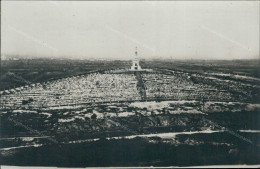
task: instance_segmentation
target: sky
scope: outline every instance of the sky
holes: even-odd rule
[[[255,59],[259,58],[259,25],[260,3],[256,1],[145,1],[128,1],[124,2],[114,1],[1,1],[1,54],[40,57],[82,59],[133,59],[135,50],[137,46],[140,59],[149,59],[153,58],[174,59]]]

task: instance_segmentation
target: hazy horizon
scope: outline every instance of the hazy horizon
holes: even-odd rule
[[[61,57],[63,56],[58,57],[42,56],[43,57],[31,56],[22,56],[9,54],[7,55],[3,54],[0,59],[3,60],[75,60],[75,61],[79,60],[84,61],[84,60],[97,61],[132,61],[132,58],[127,59],[121,58],[90,58],[92,57],[86,58],[81,58],[77,57],[73,58],[67,57]],[[212,59],[208,58],[202,59],[197,58],[193,59],[194,58],[186,59],[169,58],[165,57],[150,57],[148,58],[140,58],[140,61],[154,61],[158,60],[165,61],[210,61],[208,62],[213,61],[252,61],[257,60],[255,61],[260,61],[260,58],[253,58],[231,59]]]
[[[244,1],[216,1],[212,2],[202,1],[197,1],[193,2],[189,1],[161,1],[130,1],[126,2],[110,1],[38,1],[1,1],[1,54],[11,55],[26,56],[33,58],[51,58],[58,59],[62,58],[71,59],[80,59],[129,60],[134,56],[135,48],[137,45],[140,59],[209,60],[228,60],[251,59],[259,59],[259,2],[253,1],[248,2]]]

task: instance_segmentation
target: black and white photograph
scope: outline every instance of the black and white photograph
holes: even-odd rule
[[[39,169],[126,168],[260,168],[260,32],[260,1],[256,0],[245,1],[241,0],[194,0],[160,1],[154,0],[108,1],[82,0],[78,1],[2,0],[1,6],[0,123],[0,169]]]

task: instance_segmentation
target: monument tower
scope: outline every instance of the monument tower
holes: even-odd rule
[[[132,65],[130,70],[135,71],[137,71],[142,70],[141,65],[140,67],[139,62],[137,48],[136,46],[135,56],[133,60],[132,61]]]

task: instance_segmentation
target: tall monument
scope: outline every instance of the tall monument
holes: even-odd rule
[[[141,65],[140,67],[139,62],[137,48],[136,46],[135,56],[133,60],[132,61],[132,65],[130,70],[134,71],[138,71],[142,70]]]

